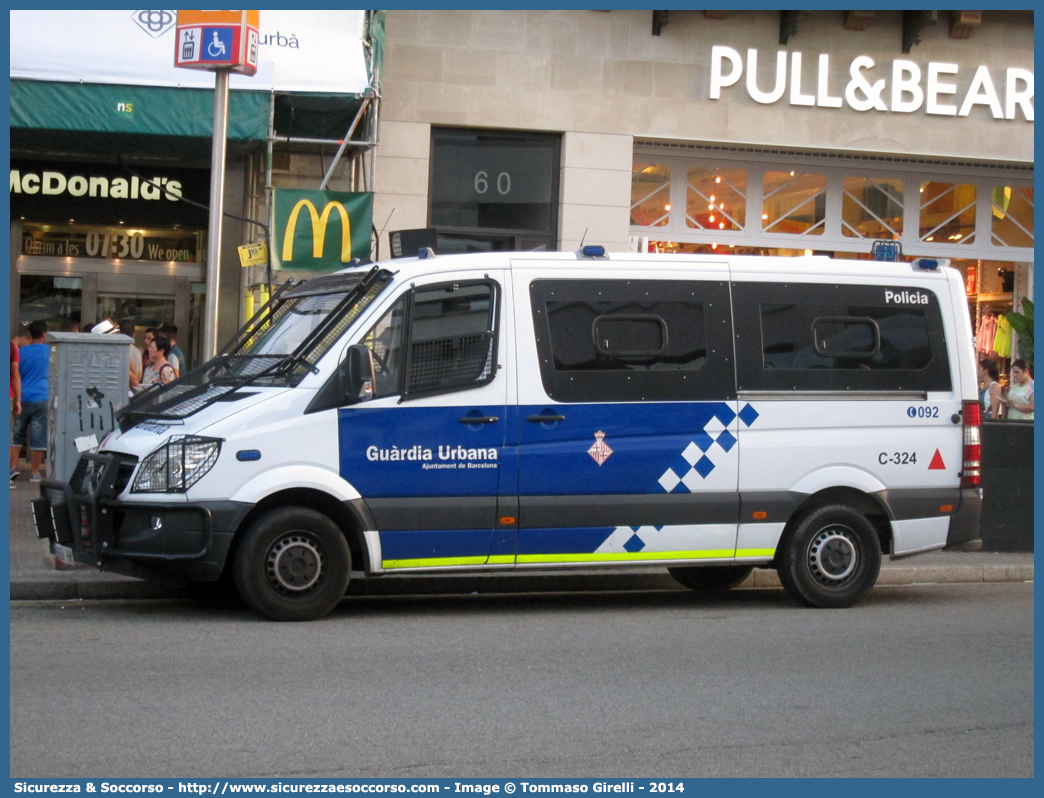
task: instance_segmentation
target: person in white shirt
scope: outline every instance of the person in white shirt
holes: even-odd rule
[[[129,391],[132,394],[138,391],[142,373],[142,358],[141,351],[137,349],[136,344],[132,343],[129,346],[130,351],[129,362]],[[135,326],[132,320],[126,319],[119,324],[119,332],[133,339],[135,332]]]

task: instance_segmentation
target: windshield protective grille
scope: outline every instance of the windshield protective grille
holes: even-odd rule
[[[289,288],[285,286],[243,329],[216,358],[169,384],[151,389],[135,397],[121,413],[121,430],[147,419],[182,419],[217,401],[233,401],[244,394],[234,395],[247,385],[292,387],[316,368],[318,362],[393,279],[390,272],[374,267],[367,272],[331,275]]]
[[[392,278],[389,274],[386,279],[379,280],[369,288],[363,296],[343,313],[315,343],[313,348],[299,361],[294,365],[288,375],[293,385],[298,382],[348,329],[360,315],[384,289]]]
[[[231,393],[248,381],[264,376],[276,376],[281,365],[287,359],[283,356],[222,356],[184,375],[176,381],[160,389],[148,391],[135,398],[127,408],[128,412],[150,416],[158,415],[168,419],[180,419],[189,416],[213,402]]]

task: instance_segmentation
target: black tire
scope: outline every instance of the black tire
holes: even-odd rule
[[[880,544],[875,529],[864,515],[844,505],[826,505],[813,508],[798,519],[785,538],[777,568],[780,580],[787,592],[795,599],[809,606],[820,608],[844,608],[856,604],[868,594],[876,582],[881,566]]]
[[[345,594],[351,571],[351,557],[348,545],[340,529],[326,516],[316,511],[298,507],[287,507],[266,513],[251,524],[237,548],[233,565],[233,576],[237,590],[245,603],[260,614],[277,621],[305,621],[318,619],[334,608]]]
[[[753,572],[753,566],[739,565],[716,565],[712,566],[669,567],[668,571],[673,578],[685,587],[698,592],[711,594],[724,593],[742,583]]]

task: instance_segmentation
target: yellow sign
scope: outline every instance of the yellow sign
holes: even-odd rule
[[[268,263],[268,255],[266,243],[255,243],[243,245],[238,247],[239,256],[242,268],[254,265],[262,265]]]
[[[323,259],[326,228],[332,210],[337,209],[341,222],[341,262],[346,263],[351,260],[351,237],[349,215],[342,204],[336,200],[327,203],[321,215],[317,211],[315,206],[309,199],[302,199],[295,204],[288,219],[281,257],[283,261],[292,261],[293,251],[294,233],[301,208],[307,208],[311,219],[313,259]]]

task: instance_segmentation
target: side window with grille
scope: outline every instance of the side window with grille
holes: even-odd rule
[[[402,392],[403,398],[462,390],[486,384],[492,381],[496,372],[496,322],[499,299],[498,288],[494,282],[481,281],[444,284],[419,288],[412,292],[406,330],[407,339]]]

